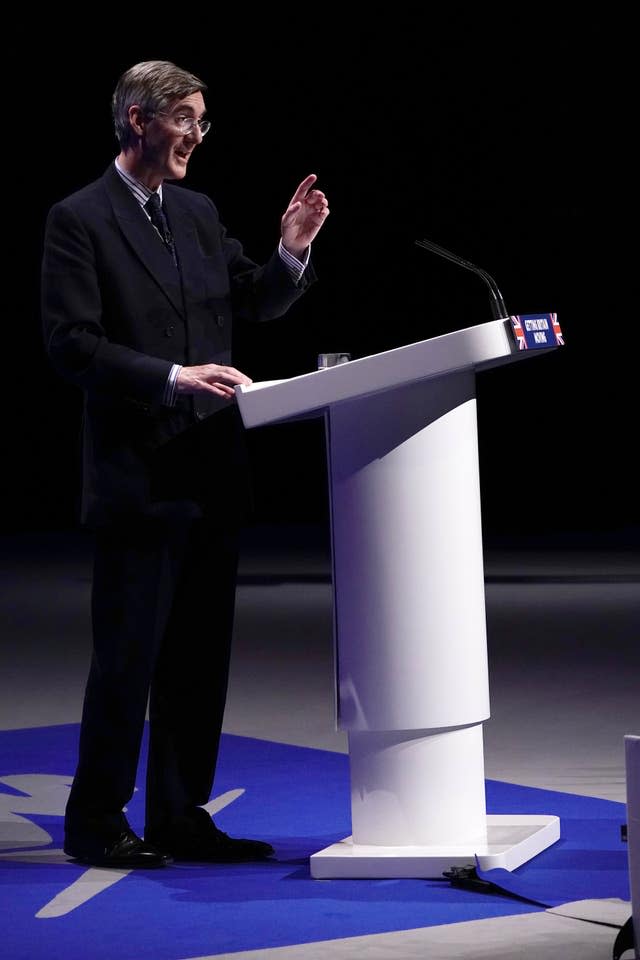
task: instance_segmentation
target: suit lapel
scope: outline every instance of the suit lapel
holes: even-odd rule
[[[184,307],[179,273],[171,257],[138,203],[113,166],[110,166],[104,177],[105,186],[120,228],[135,255],[141,260],[154,278],[178,313],[184,317]]]
[[[199,291],[203,286],[202,263],[202,254],[193,220],[182,201],[184,190],[165,185],[163,189],[163,203],[173,237],[183,281],[184,290]]]

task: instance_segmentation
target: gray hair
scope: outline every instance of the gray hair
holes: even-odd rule
[[[207,89],[206,84],[194,75],[167,61],[146,61],[137,64],[125,71],[119,79],[112,97],[112,113],[116,137],[120,145],[124,149],[133,144],[135,139],[129,122],[128,111],[132,105],[138,105],[146,115],[163,111],[172,103],[199,91],[203,92]]]

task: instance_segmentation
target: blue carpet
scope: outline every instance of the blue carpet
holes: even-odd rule
[[[308,861],[311,854],[351,833],[348,758],[340,754],[226,735],[223,740],[213,796],[236,790],[245,791],[214,816],[219,826],[231,834],[264,838],[276,847],[276,861],[252,865],[175,865],[160,871],[133,871],[71,908],[63,904],[59,915],[51,916],[65,891],[87,872],[53,851],[62,849],[62,812],[75,763],[78,726],[66,726],[0,732],[0,877],[3,907],[0,934],[4,956],[13,960],[71,960],[127,958],[165,960],[399,930],[542,910],[545,905],[586,898],[629,897],[627,850],[619,835],[626,813],[624,804],[486,781],[488,813],[552,813],[561,817],[562,840],[511,874],[493,869],[482,876],[528,901],[499,893],[461,889],[444,880],[311,880]],[[129,806],[128,817],[135,830],[142,831],[143,797],[140,789]]]

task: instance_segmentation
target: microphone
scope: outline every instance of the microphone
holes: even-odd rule
[[[415,241],[417,246],[435,253],[452,262],[479,275],[485,282],[489,288],[492,297],[491,302],[491,307],[494,319],[508,319],[509,315],[507,311],[501,294],[494,279],[484,270],[429,240],[425,239]]]

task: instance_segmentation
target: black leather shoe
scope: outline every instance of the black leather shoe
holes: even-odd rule
[[[162,830],[145,831],[145,838],[156,848],[166,852],[175,860],[198,862],[227,863],[262,861],[274,854],[274,848],[268,843],[257,840],[233,838],[217,828],[206,811],[202,810],[197,819],[188,823],[182,821],[179,828],[175,825]]]
[[[64,852],[73,859],[92,866],[126,869],[135,868],[153,868],[167,866],[173,860],[166,853],[139,838],[131,829],[122,832],[115,841],[105,844],[96,839],[76,838],[66,835],[64,846]]]

